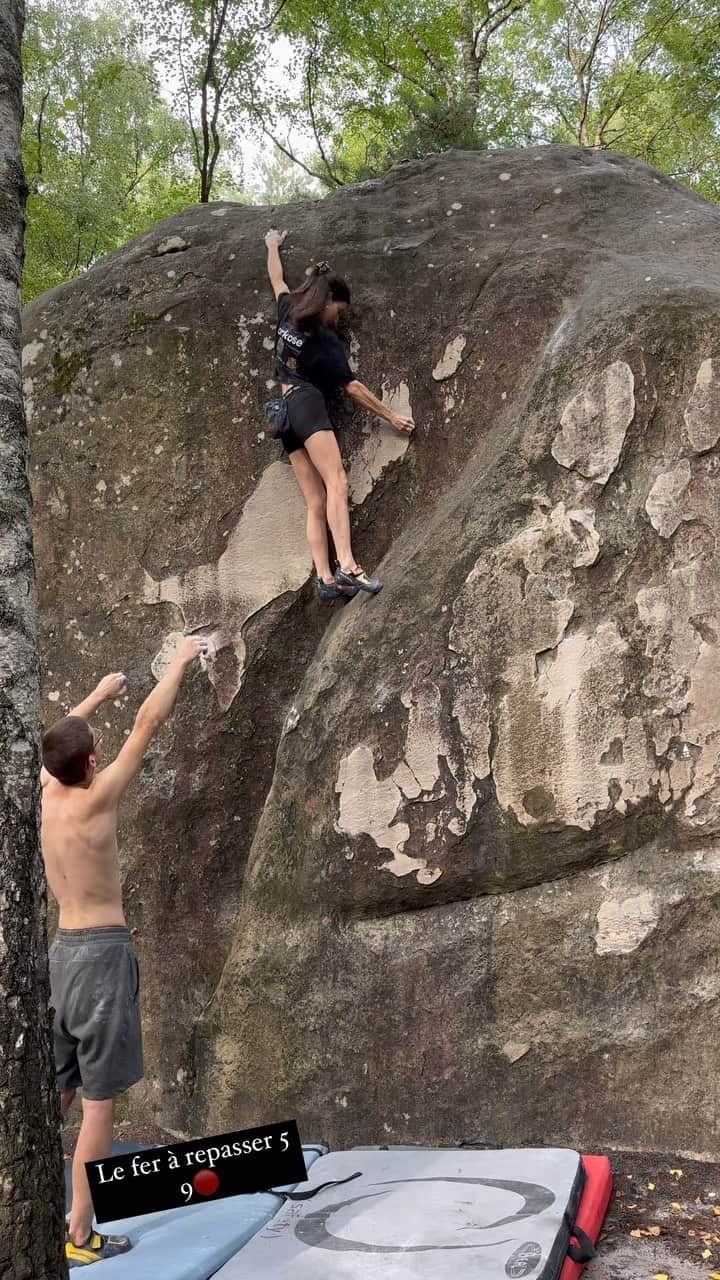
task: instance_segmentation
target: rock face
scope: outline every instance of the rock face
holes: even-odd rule
[[[354,288],[353,353],[362,379],[414,413],[418,429],[409,444],[357,415],[346,429],[358,555],[386,581],[382,596],[327,613],[315,604],[293,475],[260,434],[275,312],[263,272],[267,211],[222,204],[187,210],[27,309],[25,354],[43,613],[47,717],[66,708],[106,669],[125,669],[133,691],[107,718],[111,753],[184,627],[213,635],[218,653],[209,678],[198,670],[126,805],[122,836],[127,907],[141,954],[148,1075],[130,1105],[171,1125],[208,1132],[297,1115],[303,1135],[342,1144],[384,1141],[611,1144],[720,1154],[715,1071],[720,1025],[720,572],[720,211],[635,161],[564,147],[500,153],[452,154],[398,167],[388,177],[282,213],[292,231],[285,260],[291,280],[322,253],[347,274]]]

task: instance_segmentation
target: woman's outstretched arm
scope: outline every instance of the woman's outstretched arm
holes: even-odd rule
[[[396,413],[374,396],[364,384],[357,380],[353,380],[345,385],[344,390],[349,395],[360,405],[376,414],[398,430],[411,433],[415,425],[412,419]]]
[[[290,292],[284,278],[279,249],[287,234],[287,230],[282,232],[272,228],[265,236],[265,242],[268,252],[267,268],[270,280],[276,299],[283,293]]]

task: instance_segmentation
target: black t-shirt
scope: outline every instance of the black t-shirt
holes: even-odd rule
[[[296,329],[292,324],[290,316],[291,307],[290,294],[282,293],[278,300],[278,319],[275,354],[274,378],[283,384],[298,385],[308,382],[316,386],[323,394],[327,400],[332,398],[339,388],[354,380],[356,375],[350,368],[345,347],[336,331],[331,327],[315,323],[306,329]]]

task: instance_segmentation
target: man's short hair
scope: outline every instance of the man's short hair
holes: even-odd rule
[[[44,735],[42,741],[42,756],[44,766],[51,775],[65,785],[72,786],[83,782],[86,777],[89,759],[94,749],[94,742],[92,730],[86,720],[78,716],[68,716],[55,723]]]

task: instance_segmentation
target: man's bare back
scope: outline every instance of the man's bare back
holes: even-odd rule
[[[207,647],[204,641],[190,637],[185,640],[173,664],[139,710],[133,728],[116,759],[104,769],[99,769],[101,736],[87,723],[85,732],[92,735],[92,748],[83,778],[68,786],[43,767],[41,778],[42,794],[42,849],[48,884],[59,906],[59,928],[76,930],[124,924],[117,842],[118,805],[128,786],[139,770],[148,744],[170,715],[185,671]],[[106,676],[89,696],[65,720],[89,721],[103,703],[116,699],[126,690],[126,678],[120,672]]]
[[[74,930],[125,924],[123,909],[117,843],[117,800],[105,801],[94,779],[88,788],[65,786],[50,776],[42,790],[42,846],[48,885],[59,906],[59,928]]]
[[[123,909],[117,842],[118,793],[105,786],[97,769],[100,759],[100,737],[89,727],[93,743],[92,766],[85,781],[75,785],[65,785],[44,769],[41,776],[42,794],[42,817],[41,840],[48,885],[59,907],[58,928],[75,930],[125,924]],[[71,716],[88,720],[103,703],[121,695],[126,689],[125,677],[119,673],[106,676],[93,693],[71,712]]]

